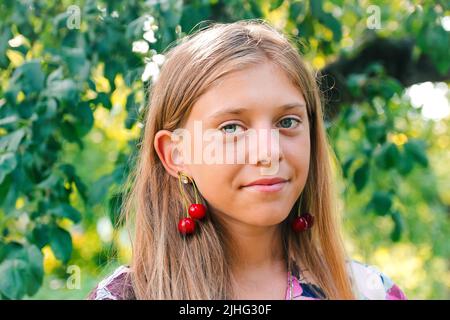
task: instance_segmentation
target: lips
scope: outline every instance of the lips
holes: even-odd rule
[[[283,189],[283,187],[287,184],[288,180],[276,177],[278,178],[266,179],[260,179],[252,182],[242,187],[247,190],[267,193],[268,192],[277,192]]]
[[[282,178],[276,177],[274,178],[266,179],[262,179],[256,180],[244,186],[245,187],[259,185],[266,185],[264,186],[272,185],[284,182],[288,181],[287,180]]]

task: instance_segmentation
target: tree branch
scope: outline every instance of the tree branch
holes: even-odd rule
[[[358,102],[350,93],[346,85],[346,81],[351,74],[364,73],[369,64],[378,63],[382,65],[387,75],[398,80],[403,86],[407,87],[413,84],[428,81],[434,82],[439,81],[445,81],[450,79],[450,71],[445,74],[441,74],[433,64],[428,56],[423,52],[416,60],[413,56],[413,51],[416,41],[410,38],[400,39],[391,39],[376,37],[366,42],[356,54],[352,57],[341,56],[338,60],[324,67],[319,73],[320,87],[325,97],[325,110],[326,116],[330,121],[339,113],[341,105],[345,103]]]

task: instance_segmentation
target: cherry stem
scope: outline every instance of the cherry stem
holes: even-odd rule
[[[199,203],[198,198],[197,190],[197,186],[194,180],[190,178],[189,178],[192,182],[194,187],[195,201],[196,204]]]
[[[301,209],[303,194],[303,192],[302,192],[300,197],[298,209],[298,217],[302,216],[301,215]]]
[[[183,200],[185,204],[187,215],[188,217],[189,213],[189,209],[187,201],[188,198],[184,191],[184,188],[182,187],[181,176],[183,176],[186,178],[193,184],[195,197],[195,203],[199,203],[198,198],[197,187],[195,181],[190,177],[181,173],[178,178],[179,178],[179,184],[180,190],[183,196]]]
[[[188,205],[186,199],[187,198],[185,194],[184,189],[182,185],[181,178],[180,174],[178,178],[179,182],[179,187],[182,194],[183,201],[185,206],[187,215],[186,215],[188,218],[189,212]]]

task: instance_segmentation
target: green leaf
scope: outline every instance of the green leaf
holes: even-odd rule
[[[206,16],[211,16],[211,10],[212,6],[207,2],[192,2],[192,4],[184,2],[183,11],[180,22],[180,26],[182,26],[182,30],[192,30],[198,22],[202,20]]]
[[[2,26],[0,33],[0,69],[3,68],[7,69],[6,68],[8,65],[8,60],[6,54],[6,50],[9,48],[8,41],[13,37],[11,32],[10,27]]]
[[[57,174],[58,173],[53,172],[45,179],[38,184],[37,183],[36,187],[44,189],[49,189],[57,187],[60,183],[61,184],[63,179]]]
[[[16,258],[24,259],[23,258],[24,256],[22,252],[23,247],[20,243],[12,241],[1,245],[0,256],[0,261],[1,261],[7,258],[11,259]]]
[[[131,129],[138,119],[139,115],[139,107],[136,103],[134,94],[129,94],[131,95],[128,95],[126,103],[127,117],[125,121],[125,126],[127,129]]]
[[[14,208],[15,206],[15,200],[13,204],[11,198],[11,193],[14,193],[15,189],[10,187],[12,186],[10,185],[14,185],[14,182],[11,176],[12,175],[7,175],[4,179],[2,183],[0,183],[0,204],[2,207],[3,212],[5,212],[5,214],[8,214],[9,208],[12,204]]]
[[[2,119],[0,119],[0,126],[3,126],[11,124],[16,122],[20,119],[15,115],[11,115],[13,116],[9,116]]]
[[[83,148],[83,141],[82,141],[80,136],[78,135],[77,128],[73,122],[65,120],[60,123],[60,127],[62,135],[66,139],[70,142],[75,142],[81,147],[79,148]]]
[[[69,219],[76,223],[80,222],[81,218],[81,213],[70,205],[66,203],[63,203],[50,209],[49,212],[59,217],[64,217]]]
[[[405,151],[417,162],[424,167],[428,167],[428,160],[427,156],[425,152],[426,148],[424,141],[420,140],[412,139],[410,139],[404,146]]]
[[[110,174],[108,175],[103,176],[96,181],[92,187],[92,192],[89,196],[89,203],[92,205],[99,203],[104,199],[107,194],[110,187],[111,187],[115,180],[113,176],[113,175]]]
[[[384,122],[380,121],[372,121],[367,124],[366,131],[367,137],[370,142],[374,144],[381,142],[384,142],[386,138],[386,126]]]
[[[28,284],[27,294],[30,296],[34,295],[39,289],[42,284],[43,280],[44,273],[43,264],[43,256],[40,250],[36,246],[32,245],[28,247],[27,246],[28,262],[29,269],[27,285]]]
[[[330,13],[322,12],[319,17],[319,21],[325,26],[332,31],[333,35],[333,39],[335,42],[339,42],[342,38],[342,27],[338,19],[337,19]]]
[[[167,11],[162,11],[162,14],[163,18],[167,24],[167,26],[171,28],[175,28],[178,24],[179,25],[182,13],[182,10],[165,10]],[[251,5],[252,3],[250,2],[249,4]]]
[[[50,246],[56,258],[64,263],[68,262],[71,256],[72,252],[72,241],[70,233],[64,229],[56,225],[52,227],[50,234]]]
[[[22,85],[21,89],[27,94],[34,92],[40,92],[44,87],[45,74],[43,72],[41,68],[41,64],[39,60],[31,60],[26,62],[16,69],[13,74],[12,78],[13,82],[18,83]]]
[[[354,174],[353,181],[357,191],[359,192],[364,188],[368,181],[369,173],[369,164],[367,161],[357,169]]]
[[[80,103],[79,105],[74,108],[73,113],[77,119],[75,124],[77,132],[80,137],[82,137],[88,133],[92,128],[94,123],[94,118],[93,113],[88,103]]]
[[[16,288],[12,289],[9,287],[13,284],[5,281],[0,287],[4,287],[0,291],[6,296],[13,299],[21,298],[25,293],[31,296],[36,293],[39,288],[42,284],[44,271],[43,270],[43,256],[39,248],[34,245],[30,245],[24,246],[14,242],[12,242],[3,247],[2,257],[3,261],[2,266],[5,264],[5,277],[10,276],[12,282]],[[9,269],[11,265],[18,269],[16,273]],[[0,279],[4,276],[0,271]]]
[[[399,151],[399,155],[398,160],[396,164],[396,167],[399,172],[402,176],[405,176],[409,174],[412,170],[414,165],[412,156],[407,153],[403,147],[403,151]]]
[[[88,200],[87,188],[85,184],[83,183],[79,177],[75,175],[73,178],[73,180],[78,191],[80,195],[84,202],[87,202]]]
[[[138,39],[142,37],[144,24],[145,22],[148,18],[148,16],[144,15],[128,23],[126,29],[125,36],[130,40],[134,40]]]
[[[333,35],[333,40],[336,42],[340,41],[342,37],[342,29],[341,24],[338,19],[337,19],[330,13],[323,11],[322,4],[322,0],[310,0],[309,5],[310,3],[311,15],[314,17],[323,25],[332,31]]]
[[[311,10],[311,14],[316,17],[318,17],[323,13],[322,6],[322,0],[310,0],[309,2]]]
[[[123,203],[123,193],[116,193],[110,198],[109,205],[109,216],[113,226],[118,226],[120,221],[121,211],[121,210]]]
[[[384,80],[379,83],[379,89],[381,93],[381,94],[386,101],[391,99],[394,94],[399,94],[403,91],[403,87],[400,82],[393,78],[389,78],[387,79],[382,79]]]
[[[111,100],[109,95],[103,92],[99,92],[97,96],[93,101],[95,104],[99,104],[103,105],[103,107],[109,110],[111,110],[112,106]]]
[[[348,77],[346,84],[351,94],[355,97],[360,97],[362,94],[362,89],[365,84],[366,84],[367,80],[367,76],[364,74],[350,74]]]
[[[48,225],[39,223],[33,228],[32,233],[33,243],[35,243],[38,247],[42,249],[43,247],[49,243],[49,233],[50,231]]]
[[[394,227],[391,233],[391,240],[395,242],[398,242],[400,239],[404,229],[404,223],[403,219],[401,215],[398,211],[393,211],[395,212],[392,212],[391,216],[394,223]]]
[[[26,292],[27,270],[27,263],[22,260],[16,259],[8,259],[3,261],[0,265],[0,291],[2,295],[9,299],[14,299],[14,300],[22,298]]]
[[[19,129],[9,134],[5,135],[0,138],[0,151],[7,152],[16,152],[19,146],[22,139],[25,135],[25,129]]]
[[[66,63],[71,74],[80,79],[85,80],[89,75],[90,68],[90,64],[86,57],[84,48],[71,48],[65,47],[61,49],[63,57]]]
[[[383,216],[389,213],[392,206],[392,194],[388,192],[382,191],[378,191],[373,194],[373,196],[370,205],[374,210],[377,215]]]
[[[52,20],[53,27],[56,29],[65,28],[67,28],[67,20],[70,16],[70,12],[66,11],[55,16]]]
[[[446,74],[450,68],[450,62],[448,58],[448,50],[450,43],[448,31],[443,28],[441,24],[435,26],[432,24],[428,24],[421,32],[418,36],[418,44],[424,52],[426,52],[437,69],[442,75]],[[437,21],[436,16],[429,16],[428,19]],[[430,10],[426,13],[431,14],[436,14]]]
[[[269,11],[272,11],[277,9],[283,4],[284,0],[272,0],[270,6]]]
[[[72,102],[76,100],[78,92],[78,88],[76,83],[71,79],[66,79],[62,80],[55,80],[50,83],[47,87],[44,93],[47,97],[51,98],[55,98],[61,101],[68,101]]]
[[[0,154],[0,184],[4,182],[5,177],[15,169],[17,165],[16,157],[14,153],[11,152],[3,154]]]
[[[90,194],[89,199],[89,203],[92,205],[99,203],[106,197],[110,188],[113,184],[120,184],[124,175],[124,166],[119,166],[111,173],[103,176],[97,180],[91,188],[92,192]]]
[[[380,149],[377,149],[376,156],[376,164],[381,168],[386,170],[396,166],[399,156],[399,152],[397,146],[394,144],[389,142],[384,144],[383,144]]]
[[[346,160],[342,167],[343,171],[343,174],[345,178],[349,178],[348,177],[349,170],[351,166],[356,158],[354,157],[350,157],[350,158]]]
[[[305,2],[291,2],[289,6],[289,19],[295,22],[298,22],[300,19],[299,18],[304,15],[306,10],[305,7]]]
[[[64,76],[63,73],[63,67],[60,67],[51,72],[47,78],[46,82],[47,86],[51,86],[53,82],[63,80]]]

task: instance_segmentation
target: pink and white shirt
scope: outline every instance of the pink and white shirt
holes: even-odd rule
[[[406,296],[398,286],[386,275],[373,266],[352,260],[348,264],[350,277],[353,287],[353,291],[357,300],[407,300]],[[101,281],[89,294],[88,299],[93,300],[135,300],[130,278],[130,269],[126,266],[120,266],[110,275]],[[326,299],[321,289],[314,284],[303,281],[297,270],[292,274],[288,273],[287,278],[288,284],[285,298],[289,301],[292,294],[292,300],[313,300]]]

